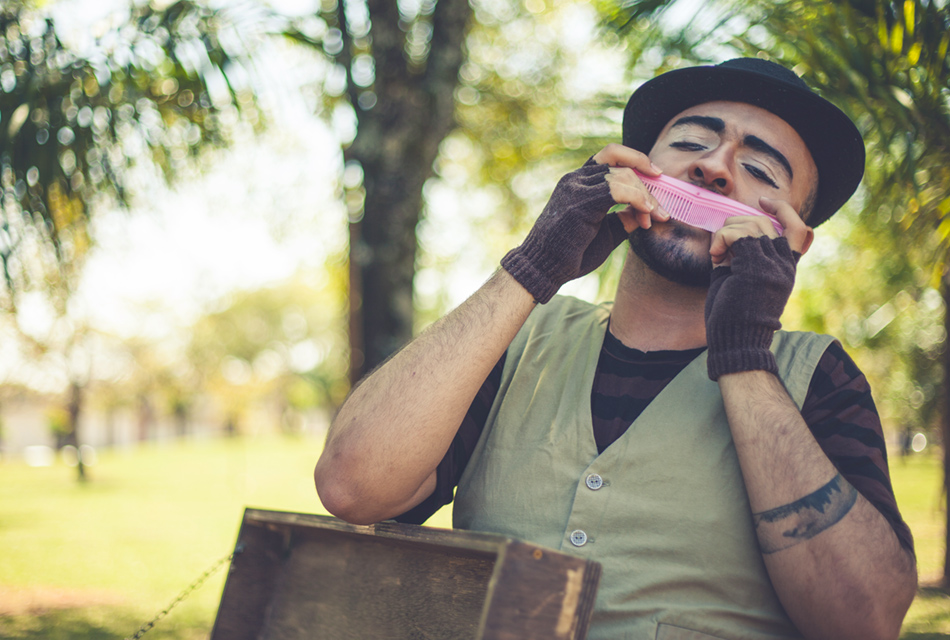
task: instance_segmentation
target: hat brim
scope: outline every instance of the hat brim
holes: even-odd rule
[[[673,117],[685,110],[703,103],[715,101],[730,101],[748,103],[771,112],[784,120],[798,132],[814,159],[819,175],[819,190],[808,224],[816,226],[831,217],[851,196],[858,187],[864,172],[865,152],[863,141],[855,125],[840,109],[812,91],[755,71],[717,66],[701,66],[670,71],[645,83],[634,92],[625,108],[623,122],[623,144],[648,154],[662,130]]]

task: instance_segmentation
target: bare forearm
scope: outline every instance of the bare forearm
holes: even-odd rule
[[[434,473],[476,393],[535,305],[531,295],[504,271],[499,271],[465,303],[427,330],[361,383],[347,399],[330,429],[326,445],[314,472],[319,496],[330,511],[354,522],[372,522],[397,515],[421,501],[434,488]]]
[[[779,380],[767,372],[755,371],[721,376],[719,382],[751,505],[760,545],[772,582],[789,615],[807,638],[896,638],[916,585],[916,571],[911,555],[901,548],[893,531],[883,516],[842,478],[817,443]]]

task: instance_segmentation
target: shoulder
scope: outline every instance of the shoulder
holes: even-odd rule
[[[819,368],[816,372],[816,378],[823,376],[828,379],[829,384],[836,386],[850,385],[854,380],[861,380],[867,386],[866,378],[857,364],[836,339],[826,349],[820,361]]]
[[[611,304],[594,304],[568,296],[555,296],[551,301],[534,309],[521,329],[510,344],[505,368],[506,372],[518,367],[523,360],[551,362],[557,362],[576,357],[594,347],[599,351],[610,314]]]
[[[835,342],[834,338],[828,335],[797,331],[777,331],[774,336],[771,349],[775,355],[780,377],[790,395],[800,408],[803,406],[813,375],[829,345]]]
[[[530,315],[513,343],[513,347],[520,342],[525,343],[546,337],[554,333],[562,333],[571,331],[576,328],[589,326],[593,324],[606,324],[613,303],[594,304],[575,298],[567,296],[556,296],[547,303],[536,307]]]
[[[540,325],[555,325],[563,322],[567,322],[594,317],[602,317],[606,319],[612,307],[612,303],[594,304],[574,297],[557,295],[547,303],[536,307],[532,312],[527,324]]]
[[[806,358],[815,362],[814,380],[821,380],[832,387],[847,386],[856,380],[862,380],[866,385],[866,379],[859,367],[836,338],[830,335],[796,331],[777,331],[772,348],[778,352],[785,351],[797,358]]]
[[[773,351],[789,351],[801,356],[803,352],[817,352],[819,358],[830,344],[838,342],[833,336],[805,331],[789,331],[781,330],[774,333],[773,344]]]
[[[853,411],[857,408],[862,408],[874,414],[877,421],[876,411],[867,379],[856,363],[838,341],[833,341],[824,352],[815,370],[810,383],[806,405],[809,412],[821,415],[846,411]],[[879,421],[875,429],[880,430]]]

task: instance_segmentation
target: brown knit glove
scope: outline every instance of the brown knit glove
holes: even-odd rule
[[[739,238],[731,247],[733,257],[730,267],[714,268],[705,306],[705,315],[708,350],[707,368],[710,379],[715,380],[725,374],[746,371],[763,370],[778,374],[777,364],[770,348],[774,332],[781,327],[780,319],[794,284],[796,265],[801,254],[792,251],[785,237],[773,239],[764,236]]]
[[[581,168],[566,175],[560,180],[547,204],[523,243],[508,253],[501,261],[501,266],[532,294],[538,303],[547,303],[563,284],[591,272],[603,263],[609,255],[626,237],[626,232],[616,214],[607,215],[607,211],[615,204],[605,177],[610,167],[605,164],[597,164],[591,159]]]

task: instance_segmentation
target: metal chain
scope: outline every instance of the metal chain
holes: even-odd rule
[[[142,627],[132,635],[125,638],[125,640],[137,640],[154,627],[156,623],[169,614],[171,610],[189,596],[226,563],[231,561],[235,555],[243,552],[243,545],[239,544],[232,553],[218,560],[197,579],[191,585],[186,588],[162,611],[149,621],[142,625]]]

